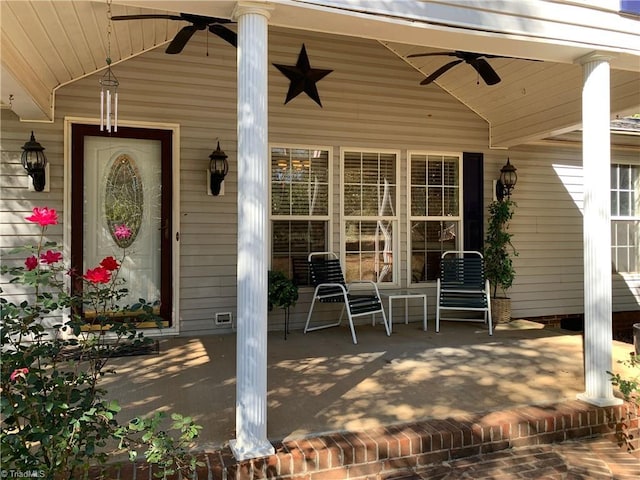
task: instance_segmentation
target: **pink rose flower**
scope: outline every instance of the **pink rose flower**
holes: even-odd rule
[[[101,266],[94,269],[88,269],[84,277],[88,281],[92,283],[100,283],[104,284],[108,283],[111,279],[111,272],[105,268]]]
[[[28,271],[31,271],[35,269],[38,265],[38,260],[36,256],[30,256],[32,257],[28,257],[25,261],[25,265]]]
[[[42,228],[48,225],[55,225],[58,223],[58,219],[57,214],[55,209],[50,209],[47,207],[34,207],[32,216],[26,217],[26,220],[39,224]]]
[[[113,271],[119,269],[120,265],[117,260],[114,257],[110,256],[105,258],[101,261],[100,266],[109,271]]]
[[[125,225],[126,224],[121,224],[116,227],[114,233],[115,237],[119,239],[125,239],[130,237],[132,232],[131,232],[130,228]]]
[[[29,368],[20,368],[13,371],[10,376],[10,381],[14,381],[18,378],[22,378],[24,379],[29,372]]]
[[[49,250],[47,252],[43,253],[40,257],[45,264],[53,264],[61,260],[62,259],[62,255],[60,252],[56,252]]]

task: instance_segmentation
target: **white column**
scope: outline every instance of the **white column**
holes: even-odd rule
[[[612,370],[612,301],[610,197],[611,158],[610,149],[610,69],[607,57],[595,52],[579,59],[583,69],[582,113],[583,133],[584,215],[583,223],[584,247],[584,323],[585,391],[578,398],[592,404],[604,406],[622,403],[613,394],[613,387],[606,372]]]
[[[274,448],[267,439],[267,394],[268,236],[268,123],[267,105],[268,31],[269,7],[262,2],[239,2],[233,14],[238,23],[237,68],[238,201],[237,316],[237,342],[236,439],[231,441],[231,448],[237,460],[266,456],[274,453]]]

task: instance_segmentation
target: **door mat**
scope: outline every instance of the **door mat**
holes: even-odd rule
[[[91,352],[91,357],[88,352],[82,348],[77,346],[64,348],[58,355],[58,359],[63,360],[67,360],[72,359],[77,360],[93,358],[103,358],[107,356],[111,358],[141,355],[153,355],[159,353],[159,340],[137,344],[130,342],[125,342],[120,344],[116,347],[106,344],[102,352],[100,347]]]

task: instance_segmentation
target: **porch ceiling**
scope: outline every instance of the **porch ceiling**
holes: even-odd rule
[[[52,120],[55,101],[55,92],[58,88],[95,73],[106,67],[108,18],[106,2],[45,0],[47,1],[4,1],[0,3],[1,33],[1,87],[3,105],[11,104],[12,110],[24,121]],[[110,46],[112,64],[119,63],[170,41],[183,24],[167,20],[139,21],[113,22]],[[112,14],[168,13],[118,5],[112,5]],[[11,102],[8,95],[13,95]]]
[[[491,58],[487,60],[501,78],[501,82],[492,86],[487,86],[472,67],[464,62],[457,65],[433,82],[439,86],[487,121],[490,130],[489,146],[495,148],[507,148],[516,144],[556,135],[580,128],[582,113],[582,67],[578,64],[557,63],[509,58]],[[611,110],[614,114],[625,115],[640,112],[640,74],[631,71],[611,70]],[[383,44],[419,72],[416,78],[417,84],[443,65],[456,59],[448,56],[436,56],[408,58],[410,54],[449,51],[448,50],[385,42]]]
[[[610,14],[604,26],[584,24],[580,34],[568,28],[566,38],[551,37],[548,23],[562,24],[559,18],[546,19],[547,12],[535,12],[536,21],[527,26],[520,22],[520,31],[514,29],[512,20],[534,16],[532,12],[472,11],[475,7],[450,6],[446,2],[409,0],[404,2],[279,0],[272,2],[270,25],[374,39],[416,69],[416,84],[447,61],[448,57],[407,58],[411,53],[460,50],[532,59],[536,61],[497,58],[489,60],[503,80],[498,84],[487,88],[469,65],[459,64],[427,88],[443,88],[487,121],[490,128],[489,146],[502,148],[573,129],[580,125],[582,70],[575,60],[597,50],[612,53],[611,100],[613,114],[627,114],[640,112],[640,36],[632,33],[639,22]],[[107,3],[83,0],[58,1],[50,0],[28,1],[9,0],[0,2],[1,52],[1,99],[4,107],[11,103],[12,110],[24,121],[51,121],[54,113],[55,93],[58,88],[103,69],[107,63]],[[166,20],[113,22],[111,41],[111,63],[116,64],[169,42],[185,23]],[[148,13],[187,13],[231,18],[237,1],[113,0],[112,15]],[[595,45],[577,41],[590,29],[594,34],[606,32]],[[496,30],[494,17],[510,28]],[[626,42],[630,44],[627,50],[615,46]],[[528,37],[522,34],[527,27],[533,31]],[[497,2],[483,2],[483,6]]]

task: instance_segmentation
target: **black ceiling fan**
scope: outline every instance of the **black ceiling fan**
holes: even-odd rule
[[[124,20],[151,19],[164,19],[185,21],[192,24],[182,28],[173,39],[165,51],[168,54],[176,54],[180,53],[196,31],[207,29],[233,46],[237,48],[237,34],[223,24],[235,23],[230,20],[220,18],[181,13],[179,15],[161,14],[150,14],[130,15],[112,16],[111,19],[115,21]]]
[[[420,85],[425,85],[430,83],[449,70],[460,63],[465,62],[473,67],[487,85],[494,85],[502,81],[497,73],[484,58],[517,58],[497,55],[493,55],[478,53],[459,51],[452,52],[443,52],[421,53],[408,55],[407,58],[411,58],[429,56],[448,56],[457,57],[458,59],[450,62],[442,66],[422,81]]]

